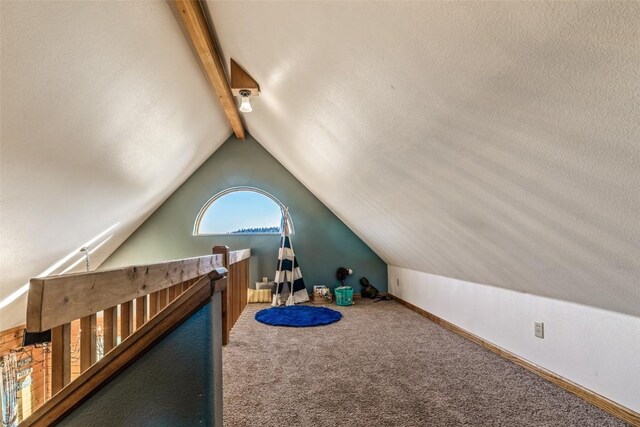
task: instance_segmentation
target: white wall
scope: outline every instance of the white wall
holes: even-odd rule
[[[640,411],[640,318],[577,304],[411,270],[389,265],[389,292],[523,358],[636,411]],[[545,336],[542,340],[534,336],[534,321],[544,321]]]

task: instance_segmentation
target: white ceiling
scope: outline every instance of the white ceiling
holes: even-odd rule
[[[207,2],[224,55],[236,59],[261,85],[262,95],[254,101],[254,112],[246,116],[249,132],[390,264],[640,315],[640,227],[637,220],[640,204],[640,3],[523,2]],[[0,301],[91,239],[118,223],[93,245],[114,234],[92,257],[97,266],[228,137],[230,129],[167,2],[1,2],[1,114]],[[0,311],[0,330],[24,321],[23,297]],[[76,255],[52,272],[58,272],[77,259]]]
[[[33,277],[39,275],[72,252],[74,256],[52,272],[60,272],[78,259],[77,248],[114,225],[119,224],[97,240],[93,247],[114,235],[92,255],[92,265],[98,265],[182,183],[230,135],[230,128],[197,63],[169,5],[163,2],[16,2],[1,0],[0,5],[1,21],[1,152],[0,233],[0,303]],[[24,322],[25,295],[0,310],[0,331]]]
[[[640,316],[640,73],[640,2],[211,2],[207,2],[226,60],[232,57],[259,81],[262,92],[246,122],[253,136],[390,264],[629,313]]]

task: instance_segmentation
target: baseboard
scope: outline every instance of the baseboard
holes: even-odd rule
[[[455,325],[394,295],[389,294],[389,296],[403,305],[437,324],[467,339],[532,372],[544,379],[568,391],[589,403],[634,426],[640,427],[640,414],[590,390],[558,375],[523,358],[477,336]]]

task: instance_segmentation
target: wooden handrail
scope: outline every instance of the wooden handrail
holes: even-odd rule
[[[209,273],[218,267],[225,267],[221,255],[210,255],[160,263],[102,270],[31,279],[27,307],[27,331],[32,332],[41,332],[96,313],[170,287]],[[249,257],[251,253],[249,249],[229,252],[229,263],[233,264]]]
[[[193,313],[210,301],[212,295],[225,289],[227,281],[227,270],[223,268],[214,268],[179,296],[165,308],[134,332],[111,351],[85,371],[76,379],[58,393],[20,424],[20,426],[48,426],[54,424],[60,420],[117,374],[139,357],[155,343],[181,323]]]
[[[251,257],[251,249],[242,249],[240,250],[230,251],[229,254],[229,265],[232,265],[240,262]]]

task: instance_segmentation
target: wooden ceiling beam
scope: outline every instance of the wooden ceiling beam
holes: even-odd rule
[[[232,93],[216,46],[210,30],[205,18],[203,10],[198,0],[173,0],[184,25],[190,40],[205,70],[206,74],[216,93],[235,135],[239,139],[245,139],[245,130]]]

